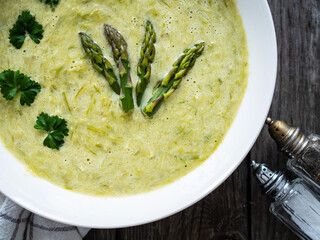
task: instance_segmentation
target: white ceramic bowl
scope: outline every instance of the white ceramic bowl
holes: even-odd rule
[[[33,176],[26,171],[25,167],[10,154],[4,147],[0,144],[0,191],[22,206],[38,214],[53,220],[74,225],[98,228],[114,228],[130,226],[151,222],[171,215],[195,203],[219,186],[238,166],[252,147],[262,127],[271,103],[275,85],[277,62],[277,51],[274,27],[269,8],[266,0],[238,0],[237,4],[242,17],[247,36],[249,49],[249,64],[250,70],[248,87],[238,113],[224,140],[215,153],[199,167],[184,177],[171,184],[149,193],[117,198],[88,196],[68,191],[54,185],[46,181]]]

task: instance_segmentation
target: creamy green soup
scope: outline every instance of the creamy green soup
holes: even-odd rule
[[[39,83],[42,89],[31,106],[21,106],[18,97],[9,102],[0,95],[0,136],[3,144],[36,175],[64,188],[83,193],[97,195],[123,195],[145,192],[167,184],[183,176],[201,164],[212,154],[224,137],[237,112],[247,86],[248,70],[248,57],[246,37],[241,18],[233,0],[104,0],[61,0],[54,11],[47,5],[39,1],[13,0],[8,1],[0,0],[1,9],[7,9],[0,12],[0,72],[8,69],[19,70]],[[144,103],[150,98],[153,86],[171,69],[171,65],[184,50],[197,42],[202,41],[206,43],[205,49],[188,75],[184,77],[176,92],[166,100],[152,119],[146,118],[137,106],[131,113],[124,113],[119,104],[119,96],[114,93],[102,75],[94,70],[82,47],[78,33],[83,31],[89,34],[100,46],[106,56],[116,69],[111,50],[103,34],[103,24],[110,24],[119,30],[127,41],[132,79],[134,86],[138,79],[136,70],[147,19],[152,22],[157,35],[156,50],[150,82],[143,99]],[[54,150],[44,146],[45,132],[34,129],[36,118],[42,112],[60,116],[66,120],[70,132],[60,150]],[[44,28],[43,39],[37,45],[28,36],[21,49],[17,49],[9,43],[9,32],[20,13],[27,9]]]

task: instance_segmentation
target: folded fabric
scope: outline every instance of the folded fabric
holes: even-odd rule
[[[59,240],[80,240],[87,234],[90,229],[66,225],[46,219],[30,212],[16,204],[2,194],[0,192],[0,240]]]

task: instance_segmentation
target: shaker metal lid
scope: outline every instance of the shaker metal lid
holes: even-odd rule
[[[266,121],[266,124],[269,126],[268,130],[270,135],[274,140],[277,144],[278,148],[282,151],[286,153],[291,157],[295,157],[302,153],[308,143],[308,138],[306,138],[304,134],[301,133],[299,128],[293,127],[286,124],[285,122],[277,120],[273,121],[269,116]]]
[[[286,178],[282,172],[274,171],[273,171],[265,164],[255,163],[257,162],[253,161],[251,163],[251,167],[252,167],[257,181],[262,185],[262,189],[264,193],[275,199],[277,199],[283,195],[286,191],[286,190],[289,185],[289,183]]]

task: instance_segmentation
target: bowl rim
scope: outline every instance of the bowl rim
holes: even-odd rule
[[[63,204],[64,198],[59,196],[52,200],[53,196],[44,194],[41,199],[36,200],[24,193],[23,188],[27,190],[32,190],[32,187],[23,184],[18,188],[8,184],[8,181],[0,181],[0,189],[2,193],[24,208],[46,218],[63,223],[68,224],[85,227],[98,228],[115,228],[135,226],[159,220],[174,214],[194,204],[206,196],[214,190],[228,178],[240,164],[249,152],[258,137],[266,119],[272,100],[276,81],[277,67],[277,48],[276,35],[271,13],[268,4],[266,0],[257,3],[265,14],[268,24],[268,31],[271,40],[270,45],[272,48],[270,54],[270,59],[274,62],[268,72],[271,77],[265,103],[261,110],[258,123],[256,123],[256,131],[243,149],[239,150],[241,156],[224,173],[214,180],[207,178],[207,184],[198,189],[195,185],[196,191],[186,200],[180,202],[180,205],[170,206],[159,206],[159,210],[153,205],[144,205],[136,202],[144,199],[151,200],[150,195],[159,196],[173,185],[182,186],[181,181],[182,183],[187,176],[194,175],[190,178],[196,179],[200,177],[196,173],[197,168],[185,176],[166,186],[150,192],[136,195],[116,198],[101,197],[85,196],[82,194],[72,192],[67,194],[72,195],[72,199],[80,198],[80,203],[75,202],[66,202],[62,209],[55,209],[50,206],[56,206],[53,201],[58,200],[60,204]],[[115,199],[120,202],[120,204],[128,202],[132,200],[137,204],[132,207],[139,207],[144,211],[145,216],[127,216],[128,219],[116,219],[113,225],[113,221],[105,221],[103,214],[108,218],[113,214],[102,213],[98,220],[94,221],[94,217],[88,213],[95,208],[88,208],[86,213],[91,221],[83,219],[77,219],[77,216],[73,216],[62,210],[74,207],[73,211],[82,211],[81,207],[85,203],[91,202],[89,199],[94,199],[94,202],[101,206],[100,204],[107,204]],[[28,174],[20,179],[22,184],[24,177],[31,178],[30,182],[35,182],[39,183],[40,189],[43,190],[47,187],[54,190],[52,194],[59,193],[65,190],[53,185],[45,180],[34,177]],[[187,196],[187,189],[182,189],[176,194],[181,198]],[[20,162],[15,164],[19,164],[18,168],[25,168]],[[40,201],[46,201],[52,205],[47,205]],[[250,0],[242,0],[242,2],[250,2]],[[9,165],[8,168],[13,167],[18,165]],[[165,199],[160,197],[166,204]],[[229,128],[227,135],[231,132]],[[153,213],[147,214],[148,211]],[[128,206],[127,210],[132,206]],[[207,160],[202,165],[209,161]],[[133,209],[133,212],[137,210]],[[240,15],[242,16],[241,10]]]

